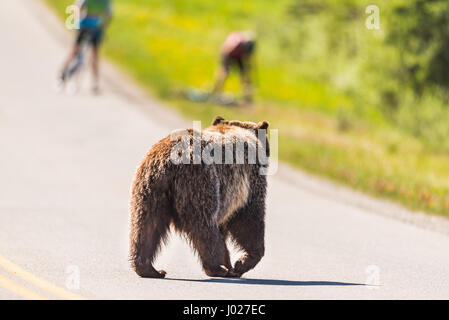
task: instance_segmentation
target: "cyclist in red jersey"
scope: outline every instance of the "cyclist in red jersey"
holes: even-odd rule
[[[236,31],[228,35],[221,48],[221,66],[214,86],[213,93],[217,94],[222,91],[226,80],[229,76],[230,68],[235,65],[238,68],[243,89],[245,102],[251,103],[253,98],[252,82],[251,77],[251,63],[254,55],[256,42],[252,33],[247,31]]]

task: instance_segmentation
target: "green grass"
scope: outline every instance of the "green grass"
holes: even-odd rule
[[[279,129],[279,155],[281,160],[379,197],[395,200],[412,209],[417,209],[449,217],[449,155],[428,147],[426,143],[393,126],[376,107],[361,103],[348,90],[344,90],[315,70],[325,70],[330,62],[325,59],[310,60],[306,57],[296,59],[295,52],[288,44],[289,39],[295,38],[295,22],[286,19],[286,7],[292,1],[282,0],[213,1],[207,0],[114,0],[115,16],[109,29],[103,52],[106,56],[139,81],[143,86],[191,119],[201,120],[207,125],[215,115],[221,115],[226,118],[257,121],[269,120],[272,128]],[[258,48],[257,97],[255,105],[251,108],[230,108],[207,104],[196,104],[177,98],[171,94],[174,90],[191,86],[202,88],[210,88],[218,60],[218,48],[228,32],[241,29],[253,29],[258,34],[259,42]],[[46,0],[62,17],[66,6],[72,1],[64,0]],[[227,91],[240,92],[238,77],[233,77],[226,87]],[[297,55],[306,55],[313,51],[313,40],[307,53],[297,51]]]

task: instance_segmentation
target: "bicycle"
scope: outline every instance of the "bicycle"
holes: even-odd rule
[[[206,91],[202,91],[202,90],[191,87],[181,92],[181,96],[191,101],[199,103],[211,103],[219,105],[228,106],[237,106],[241,103],[236,97],[228,93],[229,94],[222,93],[218,94],[214,94],[210,92]]]
[[[85,58],[92,39],[92,35],[89,31],[81,41],[78,53],[72,58],[67,67],[63,70],[62,75],[58,80],[57,87],[58,91],[63,91],[66,87],[69,93],[74,94],[78,92],[81,86],[81,76],[85,68]]]

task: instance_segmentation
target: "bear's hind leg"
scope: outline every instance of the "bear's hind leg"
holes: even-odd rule
[[[157,203],[157,208],[152,208],[154,211],[147,210],[143,212],[133,212],[131,224],[132,224],[131,243],[131,255],[132,267],[139,276],[151,278],[164,278],[167,273],[163,270],[156,270],[153,266],[153,262],[159,250],[161,245],[166,238],[170,227],[170,208],[161,202]]]
[[[264,254],[264,220],[252,215],[248,215],[244,212],[240,212],[228,222],[228,228],[234,241],[239,247],[245,251],[245,253],[241,258],[237,260],[232,271],[238,276],[240,276],[252,269],[259,263]]]
[[[199,232],[192,233],[191,236],[192,243],[200,258],[204,272],[211,277],[233,277],[237,276],[232,271],[232,267],[230,262],[229,253],[224,239],[218,228],[214,227],[210,227],[205,230],[203,229]]]

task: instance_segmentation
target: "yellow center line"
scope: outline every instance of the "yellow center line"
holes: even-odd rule
[[[47,281],[36,276],[10,261],[0,254],[0,267],[27,282],[41,289],[46,292],[51,294],[59,298],[70,300],[84,300],[85,298],[81,296],[69,291],[59,287]]]
[[[0,287],[2,287],[26,299],[33,300],[48,300],[48,298],[37,293],[29,289],[10,279],[0,274]]]

